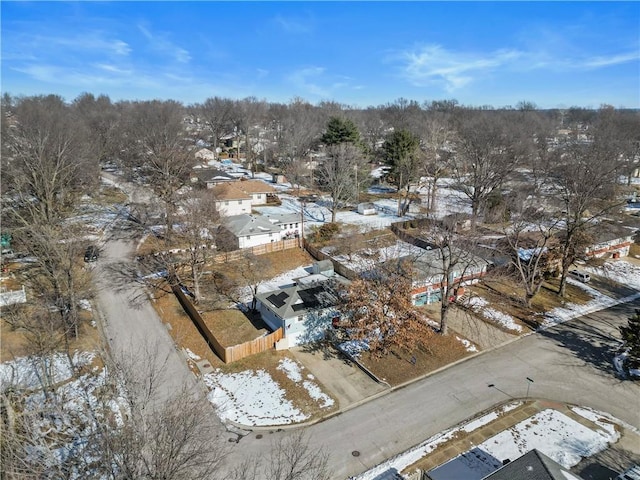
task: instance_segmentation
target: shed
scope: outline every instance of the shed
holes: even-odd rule
[[[328,277],[334,275],[334,270],[333,263],[329,260],[320,260],[322,261],[315,262],[312,266],[312,274],[320,274],[324,275]]]
[[[377,211],[374,204],[370,202],[362,202],[364,203],[359,203],[357,207],[357,211],[359,214],[366,215],[373,215],[377,214]]]

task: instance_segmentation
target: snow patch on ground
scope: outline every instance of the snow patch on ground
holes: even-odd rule
[[[194,361],[198,361],[201,360],[201,357],[196,354],[189,349],[190,348],[185,348],[184,350],[188,358]]]
[[[301,422],[309,418],[294,406],[291,401],[285,398],[285,392],[266,371],[262,370],[253,371],[249,370],[237,373],[223,373],[217,370],[202,377],[211,391],[208,395],[209,401],[216,406],[219,417],[224,421],[232,421],[243,425],[252,426],[281,425]]]
[[[489,302],[485,299],[475,295],[468,300],[468,304],[473,311],[481,315],[486,319],[499,325],[509,330],[520,332],[522,331],[522,327],[515,322],[514,318],[509,315],[492,308],[488,307]]]
[[[472,344],[469,340],[456,336],[456,339],[463,344],[464,347],[467,352],[477,352],[478,350],[476,346]]]
[[[37,356],[20,357],[0,364],[0,392],[10,387],[22,389],[35,389],[57,384],[70,379],[74,373],[74,367],[79,368],[90,364],[96,356],[94,352],[75,352],[71,360],[66,354],[58,353],[43,357]]]
[[[586,303],[581,305],[573,304],[568,304],[563,307],[557,307],[546,313],[542,328],[548,328],[554,325],[568,321],[577,317],[598,311],[615,305],[621,303],[625,303],[640,298],[640,292],[620,299],[610,297],[593,288],[586,284],[571,278],[567,278],[567,282],[584,290],[593,298]],[[621,267],[615,267],[615,275],[606,265],[604,271],[612,275],[611,279],[617,282],[625,284],[631,287],[640,289],[640,268],[634,266],[626,262],[616,262],[616,264],[625,264],[632,268]],[[584,268],[598,274],[602,274],[601,269],[588,268]],[[632,274],[637,274],[639,278],[634,278]]]
[[[289,379],[298,384],[302,381],[302,386],[307,392],[312,399],[319,403],[322,408],[326,408],[331,406],[334,404],[334,400],[323,392],[317,384],[313,382],[313,375],[307,375],[307,378],[311,377],[311,379],[305,380],[303,381],[302,371],[305,367],[290,358],[283,358],[276,369],[283,371]]]

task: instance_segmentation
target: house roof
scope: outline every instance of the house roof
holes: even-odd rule
[[[192,176],[197,177],[201,182],[208,182],[235,181],[237,179],[222,170],[211,168],[195,170]]]
[[[338,296],[336,292],[337,282],[341,281],[336,278],[329,280],[328,278],[323,281],[289,287],[264,293],[257,294],[256,298],[279,317],[283,319],[294,318],[307,313],[332,307],[336,305],[338,301]]]
[[[250,214],[242,214],[227,217],[223,226],[237,237],[243,237],[249,235],[262,235],[272,233],[281,232],[281,228],[278,226],[273,224],[263,216]]]
[[[217,201],[236,200],[251,200],[252,198],[250,195],[241,190],[236,187],[236,182],[231,183],[227,182],[222,183],[213,187],[212,192]]]
[[[561,465],[538,450],[533,449],[487,476],[482,480],[584,480],[579,476],[572,473]]]
[[[435,277],[440,277],[443,275],[442,258],[442,251],[438,249],[424,250],[424,253],[416,257],[412,256],[404,256],[393,261],[398,263],[407,262],[414,268],[414,281],[426,280]],[[481,268],[489,265],[488,261],[468,251],[453,247],[451,248],[452,263],[456,263],[452,269],[452,273],[459,274],[464,274],[469,267]]]
[[[276,189],[270,185],[260,180],[241,180],[236,187],[249,194],[254,193],[275,193]]]
[[[291,224],[300,223],[301,219],[299,214],[294,213],[292,214],[264,214],[263,216],[267,218],[270,222],[276,225],[285,224]]]

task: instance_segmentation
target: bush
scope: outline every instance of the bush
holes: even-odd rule
[[[340,227],[338,223],[327,223],[320,226],[315,233],[315,240],[319,242],[323,242],[331,240],[339,231]]]

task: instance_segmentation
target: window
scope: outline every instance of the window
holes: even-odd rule
[[[300,322],[302,322],[304,317],[301,315],[297,317],[297,321]]]
[[[261,194],[257,194],[256,197],[257,199],[261,199],[262,197],[262,195]]]
[[[229,205],[229,201],[225,201],[225,205],[228,206]]]
[[[273,233],[271,232],[269,232],[269,237],[272,237],[273,235]]]
[[[250,239],[250,235],[247,235],[246,238],[248,241]]]
[[[242,200],[238,200],[238,204],[242,204]]]

